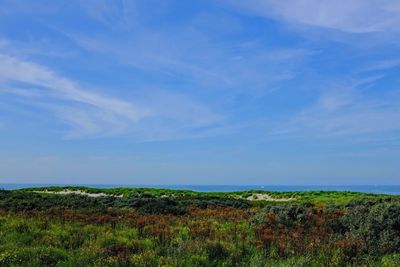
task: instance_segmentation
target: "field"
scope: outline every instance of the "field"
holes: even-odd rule
[[[17,190],[0,190],[0,266],[400,266],[400,197],[346,192],[298,192],[284,193],[257,191],[222,193],[201,193],[190,191],[141,188],[129,188],[100,189],[81,187],[48,187]]]

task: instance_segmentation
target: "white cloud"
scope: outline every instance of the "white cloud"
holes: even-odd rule
[[[334,29],[346,32],[358,33],[373,32],[398,32],[400,25],[400,3],[395,0],[333,0],[289,0],[285,1],[265,0],[251,0],[247,1],[231,0],[225,1],[232,4],[240,8],[257,15],[271,17],[284,20],[291,23],[300,23],[306,25]]]
[[[261,43],[255,42],[246,43],[236,42],[229,44],[211,45],[218,42],[198,31],[190,30],[182,30],[172,36],[169,31],[155,32],[142,28],[138,31],[127,31],[123,38],[117,39],[111,39],[106,36],[92,36],[68,35],[71,39],[88,52],[99,55],[104,58],[128,67],[165,78],[178,77],[180,82],[188,83],[190,88],[210,89],[214,90],[229,89],[232,95],[237,92],[250,94],[268,92],[280,82],[291,80],[297,76],[299,71],[298,66],[309,56],[314,53],[310,50],[284,47],[280,48],[263,47]]]
[[[378,62],[379,63],[371,64],[370,66],[359,69],[360,70],[356,71],[361,73],[364,72],[381,71],[390,69],[395,68],[400,66],[400,59],[389,59],[391,60],[386,60]]]
[[[232,127],[226,124],[227,117],[220,113],[215,113],[214,110],[185,94],[164,90],[152,89],[151,91],[141,93],[138,97],[141,101],[151,108],[152,112],[152,116],[141,122],[135,130],[136,134],[142,137],[142,141],[157,141],[169,139],[185,139],[200,138],[210,136],[220,135],[231,131]]]
[[[128,102],[113,98],[104,96],[98,93],[92,92],[84,89],[74,82],[57,74],[49,69],[38,64],[18,59],[0,53],[0,80],[3,84],[3,88],[10,83],[26,84],[32,87],[45,88],[46,91],[42,90],[41,93],[45,94],[50,97],[71,101],[75,106],[73,110],[80,115],[72,119],[73,114],[72,110],[64,114],[64,118],[76,126],[83,126],[84,124],[80,118],[85,117],[87,125],[89,122],[92,125],[90,134],[107,134],[107,132],[99,131],[98,128],[92,126],[106,123],[109,127],[115,124],[131,124],[136,123],[148,115],[149,111],[145,109]],[[31,95],[29,90],[18,88],[8,88],[7,91],[23,97],[33,97],[35,92],[34,90]],[[87,135],[87,127],[79,127],[85,130],[75,135]],[[77,104],[81,104],[80,108]]]
[[[147,94],[142,93],[134,102],[106,96],[100,93],[82,88],[79,84],[58,74],[43,66],[35,63],[0,54],[0,93],[10,94],[25,99],[24,103],[51,111],[50,116],[57,115],[63,123],[67,123],[73,127],[66,133],[66,138],[75,138],[99,136],[107,136],[125,133],[129,133],[138,140],[162,140],[188,138],[192,138],[216,133],[215,129],[220,127],[224,117],[216,114],[209,108],[187,95],[165,91],[152,89]]]
[[[112,3],[101,1],[100,5],[81,4],[80,9],[84,11],[92,22],[104,30],[90,33],[64,27],[60,27],[59,31],[66,36],[85,52],[106,62],[125,66],[136,72],[139,70],[169,80],[178,77],[180,83],[189,84],[188,88],[201,87],[201,90],[212,89],[228,89],[233,93],[237,91],[250,93],[254,92],[258,94],[264,90],[268,91],[279,82],[293,79],[299,72],[298,66],[310,55],[310,50],[300,47],[278,47],[274,45],[264,45],[270,42],[267,36],[252,36],[248,38],[232,38],[233,35],[242,36],[246,31],[246,24],[236,16],[227,13],[211,12],[206,15],[202,12],[195,12],[182,23],[177,24],[171,22],[160,25],[154,25],[147,20],[153,14],[163,17],[173,11],[165,7],[171,4],[167,1],[154,6],[147,1],[130,2],[126,1]]]
[[[146,112],[127,102],[103,96],[97,93],[87,91],[80,88],[77,84],[66,78],[60,76],[48,69],[40,65],[26,61],[19,60],[15,58],[0,54],[0,80],[21,82],[46,88],[57,92],[59,96],[70,100],[87,104],[102,109],[108,110],[116,115],[121,116],[133,121],[137,121],[146,116]]]
[[[370,80],[359,81],[354,83],[346,88],[335,89],[324,92],[314,104],[302,110],[279,126],[275,134],[292,138],[302,138],[306,137],[313,138],[328,138],[345,137],[353,138],[353,141],[360,140],[366,137],[374,139],[378,137],[380,141],[385,140],[390,140],[400,129],[400,91],[392,91],[382,96],[378,99],[371,96],[363,95],[361,88],[364,88],[376,79],[371,78]]]

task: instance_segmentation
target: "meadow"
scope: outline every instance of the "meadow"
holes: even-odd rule
[[[0,266],[293,266],[400,266],[400,196],[394,196],[344,192],[275,192],[253,191],[222,193],[202,193],[190,191],[143,188],[124,188],[102,189],[82,187],[48,187],[16,190],[0,190]]]

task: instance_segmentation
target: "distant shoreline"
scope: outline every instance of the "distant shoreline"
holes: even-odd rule
[[[189,190],[197,192],[229,192],[253,190],[258,190],[278,192],[287,192],[310,191],[345,191],[365,193],[400,195],[400,185],[268,185],[193,185],[146,185],[108,184],[44,184],[0,183],[0,188],[5,189],[19,189],[37,187],[60,186],[83,186],[95,188],[155,188],[162,189],[185,190]]]

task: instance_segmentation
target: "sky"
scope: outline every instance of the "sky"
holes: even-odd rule
[[[31,1],[0,0],[0,183],[119,184],[190,184],[329,185],[400,184],[400,2],[396,0],[281,0],[221,0],[109,1],[105,0]]]

